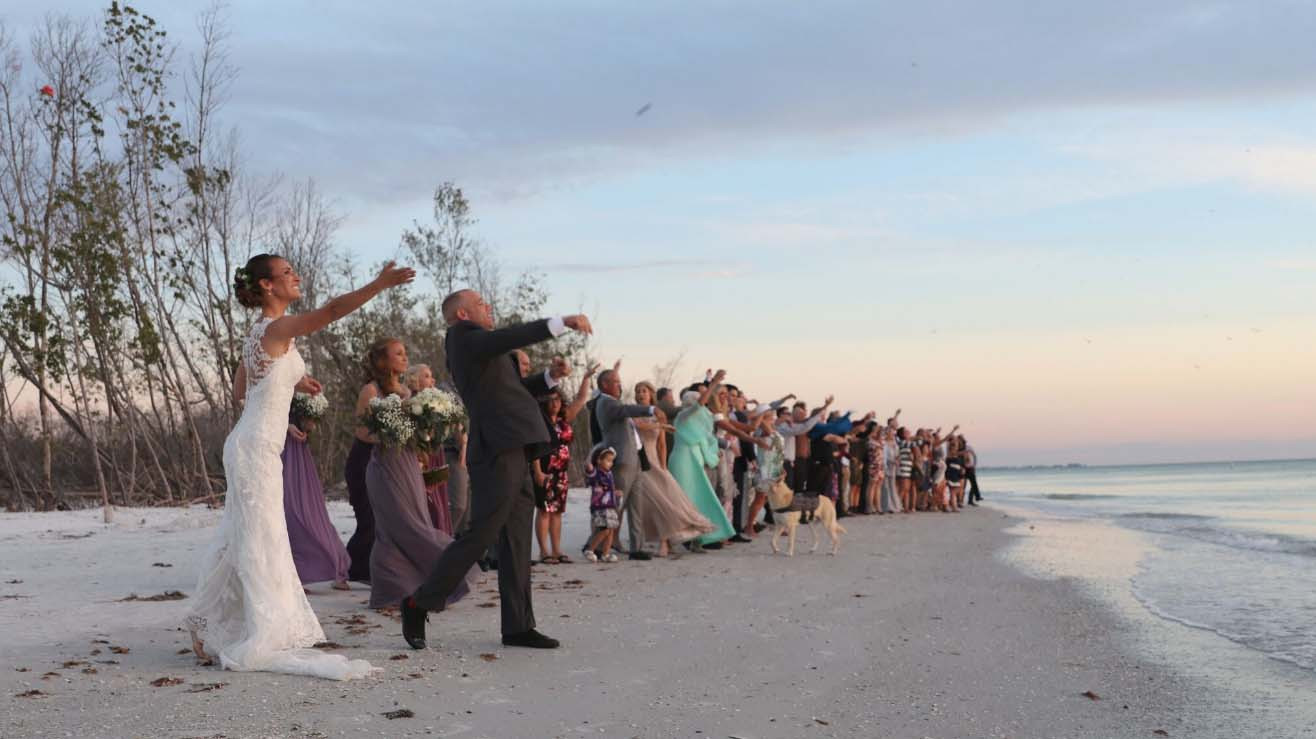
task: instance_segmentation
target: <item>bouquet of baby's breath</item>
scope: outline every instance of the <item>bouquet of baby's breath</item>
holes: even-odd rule
[[[328,407],[328,401],[323,394],[310,394],[302,392],[296,392],[292,399],[289,416],[291,421],[303,431],[308,431],[321,420]]]
[[[381,397],[372,398],[362,421],[368,432],[377,438],[380,444],[386,447],[412,447],[415,441],[416,425],[412,417],[403,406],[403,401],[396,393]]]
[[[452,393],[435,388],[427,388],[418,392],[403,403],[415,425],[414,447],[419,451],[430,452],[438,448],[443,442],[466,418],[465,410],[457,396]]]

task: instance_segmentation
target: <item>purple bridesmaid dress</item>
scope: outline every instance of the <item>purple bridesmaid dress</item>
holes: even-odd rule
[[[288,433],[282,454],[284,491],[284,510],[294,563],[301,583],[347,580],[350,558],[328,515],[323,489],[308,445]]]

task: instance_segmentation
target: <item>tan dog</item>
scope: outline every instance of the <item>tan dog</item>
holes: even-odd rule
[[[790,506],[795,494],[783,481],[777,481],[767,495],[777,526],[769,539],[774,554],[779,553],[777,538],[783,534],[788,536],[787,556],[793,556],[795,549],[796,535],[801,516],[801,512],[777,512],[781,509]],[[839,549],[840,534],[848,533],[838,522],[834,503],[826,496],[819,496],[819,504],[808,526],[813,538],[810,554],[817,551],[821,539],[814,526],[821,521],[825,531],[829,534],[832,542],[831,555],[836,555]]]

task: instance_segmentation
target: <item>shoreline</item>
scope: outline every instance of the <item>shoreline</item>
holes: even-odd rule
[[[1019,504],[995,504],[1022,521],[1006,531],[1017,538],[1001,557],[1037,577],[1067,580],[1124,626],[1129,647],[1146,658],[1170,666],[1194,686],[1191,708],[1231,727],[1235,736],[1266,735],[1279,737],[1316,736],[1316,708],[1309,700],[1316,683],[1316,672],[1291,660],[1249,646],[1210,628],[1166,614],[1138,596],[1132,581],[1144,557],[1155,551],[1154,533],[1125,528],[1101,518],[1068,518],[1033,510]],[[1225,729],[1207,724],[1199,731],[1225,733]],[[1093,566],[1100,553],[1101,566]]]
[[[962,513],[848,518],[840,555],[770,556],[766,540],[669,562],[535,566],[536,609],[542,630],[565,641],[557,651],[508,650],[498,642],[495,580],[487,574],[475,594],[430,621],[433,648],[417,653],[404,647],[396,619],[365,609],[366,589],[341,593],[313,585],[311,600],[331,641],[382,669],[369,679],[346,683],[197,667],[183,654],[187,635],[176,627],[186,602],[120,602],[125,596],[192,590],[195,566],[219,513],[200,509],[122,510],[115,526],[99,524],[99,511],[0,515],[0,580],[0,595],[26,595],[0,601],[0,654],[4,736],[350,736],[367,732],[392,736],[850,737],[1119,737],[1252,735],[1264,726],[1275,736],[1302,736],[1282,709],[1283,691],[1262,712],[1250,711],[1261,689],[1229,684],[1256,668],[1238,655],[1213,675],[1200,665],[1217,653],[1191,639],[1167,638],[1072,573],[1031,571],[1021,551],[1063,528],[991,506]],[[564,532],[564,550],[574,557],[587,520],[587,506],[573,490]],[[334,502],[330,508],[340,532],[351,527],[346,506]],[[415,716],[390,721],[383,713],[404,708]],[[180,679],[178,686],[150,687],[160,676]],[[39,689],[43,697],[15,697]]]

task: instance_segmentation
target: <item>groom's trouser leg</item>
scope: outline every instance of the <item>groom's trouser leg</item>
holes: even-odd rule
[[[501,610],[501,630],[504,635],[521,633],[536,627],[532,605],[531,582],[531,542],[533,529],[534,501],[534,489],[528,466],[522,464],[522,484],[514,496],[509,514],[498,541],[498,574]]]
[[[629,541],[629,551],[633,553],[641,550],[644,544],[643,527],[638,513],[643,503],[642,498],[643,492],[639,464],[616,464],[613,471],[616,487],[623,492],[623,507],[620,515],[625,516]]]
[[[527,470],[524,449],[518,448],[500,453],[491,459],[468,462],[471,496],[469,533],[448,546],[434,565],[426,581],[416,590],[414,597],[416,605],[427,610],[442,610],[448,598],[461,582],[468,571],[484,554],[487,548],[499,543],[505,525],[524,486]],[[505,601],[509,595],[501,591],[504,577],[500,565],[500,596]]]

